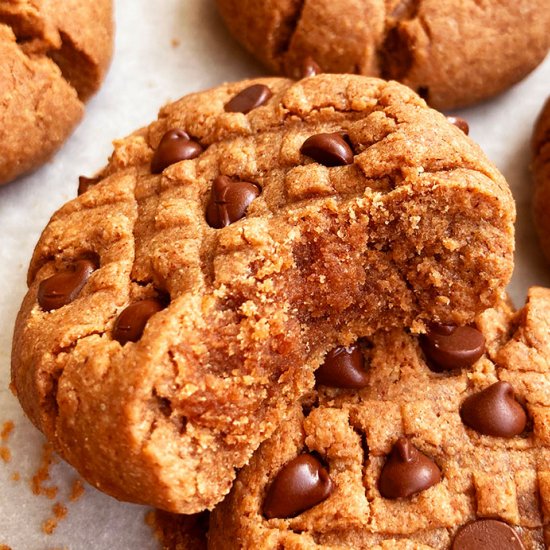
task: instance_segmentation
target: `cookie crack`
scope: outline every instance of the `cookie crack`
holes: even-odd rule
[[[35,8],[29,15],[5,12],[0,14],[0,23],[10,28],[16,38],[15,43],[21,55],[31,62],[36,58],[49,58],[59,69],[63,79],[77,94],[79,101],[83,102],[90,97],[97,87],[97,81],[101,78],[99,65],[84,51],[78,48],[73,39],[57,25],[53,24],[47,14],[40,13],[39,9]]]
[[[425,25],[419,14],[422,0],[404,0],[390,14],[386,13],[384,32],[376,50],[376,55],[381,76],[385,79],[404,80],[412,69],[414,62],[413,49],[404,24],[418,19],[426,33]]]
[[[295,4],[291,12],[282,18],[278,28],[279,34],[275,41],[276,42],[274,54],[274,58],[279,58],[281,66],[284,62],[284,59],[289,50],[292,43],[292,40],[299,26],[305,5],[305,0],[295,0]],[[282,70],[282,66],[278,69]]]

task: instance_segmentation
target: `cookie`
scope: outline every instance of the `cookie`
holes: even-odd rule
[[[541,113],[535,126],[532,142],[533,159],[532,166],[532,170],[535,184],[534,203],[533,201],[535,223],[538,233],[541,246],[546,257],[550,260],[550,221],[548,218],[548,206],[550,203],[550,97],[546,103]]]
[[[488,0],[482,3],[471,0],[440,1],[378,0],[305,1],[301,0],[217,0],[219,10],[233,36],[272,71],[294,77],[304,74],[304,60],[310,55],[325,72],[361,74],[399,80],[419,93],[436,109],[449,109],[468,105],[497,94],[522,79],[542,61],[550,47],[550,11],[546,0],[521,0],[504,4],[498,0]]]
[[[0,184],[5,183],[41,165],[55,153],[69,136],[83,115],[85,102],[100,86],[111,58],[113,37],[111,0],[46,0],[20,1],[0,0],[0,118],[2,125],[0,132]]]
[[[351,349],[340,351],[347,360],[328,358],[322,368],[340,371],[338,379],[326,386],[326,380],[318,379],[316,393],[292,414],[271,439],[264,443],[248,465],[240,473],[229,496],[211,515],[209,546],[210,550],[239,548],[408,549],[482,549],[531,550],[547,548],[550,543],[550,289],[531,288],[525,308],[516,312],[505,302],[479,316],[474,327],[433,326],[428,334],[420,337],[403,330],[382,331],[356,343],[360,358],[352,368]],[[365,381],[360,386],[346,390],[346,373],[359,368]],[[434,348],[442,354],[435,359]]]
[[[25,411],[59,451],[92,484],[117,498],[150,504],[169,511],[190,514],[215,505],[229,490],[236,471],[285,418],[298,399],[313,387],[313,372],[331,345],[349,343],[380,328],[397,325],[421,328],[431,322],[466,324],[499,298],[512,270],[514,205],[507,184],[474,142],[410,90],[398,84],[352,75],[322,75],[297,82],[276,78],[238,82],[186,97],[162,109],[158,121],[117,143],[109,164],[82,195],[55,213],[35,249],[28,276],[29,290],[17,319],[12,358],[13,383]]]

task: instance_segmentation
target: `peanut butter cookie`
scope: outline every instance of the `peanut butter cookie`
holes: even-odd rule
[[[301,0],[217,0],[219,10],[232,34],[254,55],[273,71],[295,77],[302,73],[302,63],[311,55],[325,72],[356,73],[398,80],[418,91],[434,108],[449,109],[467,105],[495,95],[522,79],[542,61],[550,47],[550,11],[547,0],[488,1],[466,0]]]
[[[12,358],[13,384],[26,413],[87,480],[111,495],[183,514],[213,507],[229,491],[236,472],[289,414],[298,399],[314,386],[313,374],[331,345],[346,345],[381,328],[408,326],[421,331],[427,322],[469,324],[479,312],[493,305],[502,293],[512,271],[514,205],[507,184],[475,143],[413,92],[398,83],[350,75],[321,75],[298,82],[278,78],[239,82],[189,96],[162,109],[157,122],[116,143],[110,162],[96,180],[85,182],[82,194],[55,213],[36,247],[28,275],[29,289],[17,320]]]
[[[208,548],[212,550],[256,548],[331,549],[544,550],[550,541],[550,289],[531,288],[526,306],[516,313],[505,303],[480,315],[473,327],[432,326],[426,335],[419,337],[398,329],[379,332],[349,348],[337,348],[318,371],[317,390],[263,446],[240,473],[228,498],[212,513]],[[349,385],[350,378],[360,382]]]
[[[543,252],[550,261],[550,219],[548,214],[550,205],[550,97],[546,103],[542,111],[536,124],[532,140],[533,158],[532,168],[535,184],[534,205],[534,214],[535,222]]]
[[[113,33],[111,0],[0,0],[0,121],[0,184],[5,183],[41,165],[55,153],[71,133],[83,115],[84,103],[100,86],[111,58]]]

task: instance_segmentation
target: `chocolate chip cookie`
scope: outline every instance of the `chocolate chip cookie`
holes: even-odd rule
[[[150,504],[169,511],[192,513],[214,506],[230,489],[236,469],[245,465],[256,448],[281,424],[300,397],[314,386],[313,372],[332,345],[346,345],[383,327],[406,326],[421,330],[428,322],[467,324],[499,298],[512,270],[514,205],[507,184],[475,143],[413,92],[398,83],[350,75],[321,75],[298,82],[277,78],[238,82],[186,97],[162,109],[158,121],[117,143],[107,168],[81,189],[82,194],[55,213],[36,247],[28,275],[29,289],[17,320],[12,357],[13,382],[26,413],[89,482],[117,498]]]
[[[83,115],[85,102],[100,86],[111,58],[113,33],[111,0],[44,0],[22,1],[0,0],[0,143],[0,185],[43,164],[63,144]]]
[[[434,0],[341,0],[336,2],[327,0],[217,0],[219,10],[232,34],[272,71],[293,77],[311,72],[311,63],[303,74],[303,63],[311,55],[323,71],[338,73],[356,73],[399,80],[421,94],[434,108],[447,109],[468,105],[499,93],[523,78],[542,61],[550,47],[550,11],[546,0],[521,0],[514,2],[462,0],[441,1]]]
[[[516,313],[506,302],[480,315],[474,326],[460,327],[434,325],[421,338],[401,329],[380,332],[328,355],[322,368],[332,376],[317,377],[316,392],[291,414],[291,418],[259,450],[240,473],[228,498],[212,513],[209,544],[210,550],[240,548],[464,549],[541,550],[550,545],[550,289],[531,288],[526,306]]]
[[[546,103],[537,121],[534,132],[532,142],[533,157],[532,168],[535,183],[534,206],[534,214],[535,222],[543,252],[550,261],[550,220],[548,216],[548,210],[550,203],[550,97]]]

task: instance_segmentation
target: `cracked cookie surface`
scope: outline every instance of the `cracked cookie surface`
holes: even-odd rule
[[[535,126],[532,142],[533,160],[532,165],[532,169],[535,186],[533,205],[535,223],[538,233],[542,249],[548,260],[550,261],[550,220],[548,216],[548,205],[550,205],[550,97],[542,110]]]
[[[275,72],[295,77],[300,74],[302,64],[306,56],[312,56],[325,72],[356,73],[399,80],[421,94],[434,108],[447,109],[468,105],[499,93],[523,78],[542,61],[550,47],[550,38],[547,31],[550,25],[550,12],[546,0],[522,0],[515,2],[464,0],[449,1],[431,0],[344,0],[336,2],[327,0],[217,0],[220,12],[233,35],[254,55]]]
[[[475,327],[485,335],[485,353],[470,367],[441,373],[431,370],[418,337],[402,330],[383,331],[360,341],[368,379],[362,389],[344,390],[318,385],[315,394],[299,406],[269,441],[265,442],[239,475],[229,496],[211,515],[209,542],[210,550],[239,548],[352,549],[431,549],[494,548],[544,550],[550,542],[550,304],[550,289],[531,288],[526,306],[515,313],[506,302],[478,316]],[[265,519],[265,498],[284,466],[302,454],[313,453],[323,464],[335,486],[329,497],[294,517]],[[388,475],[387,466],[392,448],[403,437],[441,470],[441,478],[431,478],[431,485],[411,496],[383,497],[381,479]],[[528,421],[516,435],[483,435],[479,424],[468,425],[464,422],[466,405],[492,385],[513,387],[514,396],[507,401],[488,402],[483,414],[503,426],[512,405],[527,414]],[[462,526],[491,533],[492,541],[474,543]],[[419,479],[418,466],[411,461],[412,472],[391,473],[402,488],[409,477]],[[289,501],[299,499],[299,485],[287,489]],[[499,530],[507,536],[499,540]]]
[[[0,117],[2,124],[0,131],[0,185],[43,164],[63,144],[83,115],[84,103],[100,86],[111,58],[113,37],[111,0],[0,0]]]
[[[162,109],[158,121],[115,144],[115,151],[94,186],[56,212],[36,247],[28,275],[29,290],[17,320],[12,358],[13,385],[27,414],[89,482],[116,497],[188,514],[213,507],[229,491],[236,472],[286,417],[298,398],[313,387],[313,371],[335,341],[345,345],[384,326],[408,326],[420,330],[429,322],[465,324],[497,301],[510,277],[512,264],[514,206],[507,184],[474,142],[407,88],[396,83],[349,75],[321,75],[298,82],[276,78],[239,82],[189,96]],[[246,114],[227,111],[237,105],[242,111],[261,103]],[[318,163],[299,151],[320,157]]]

